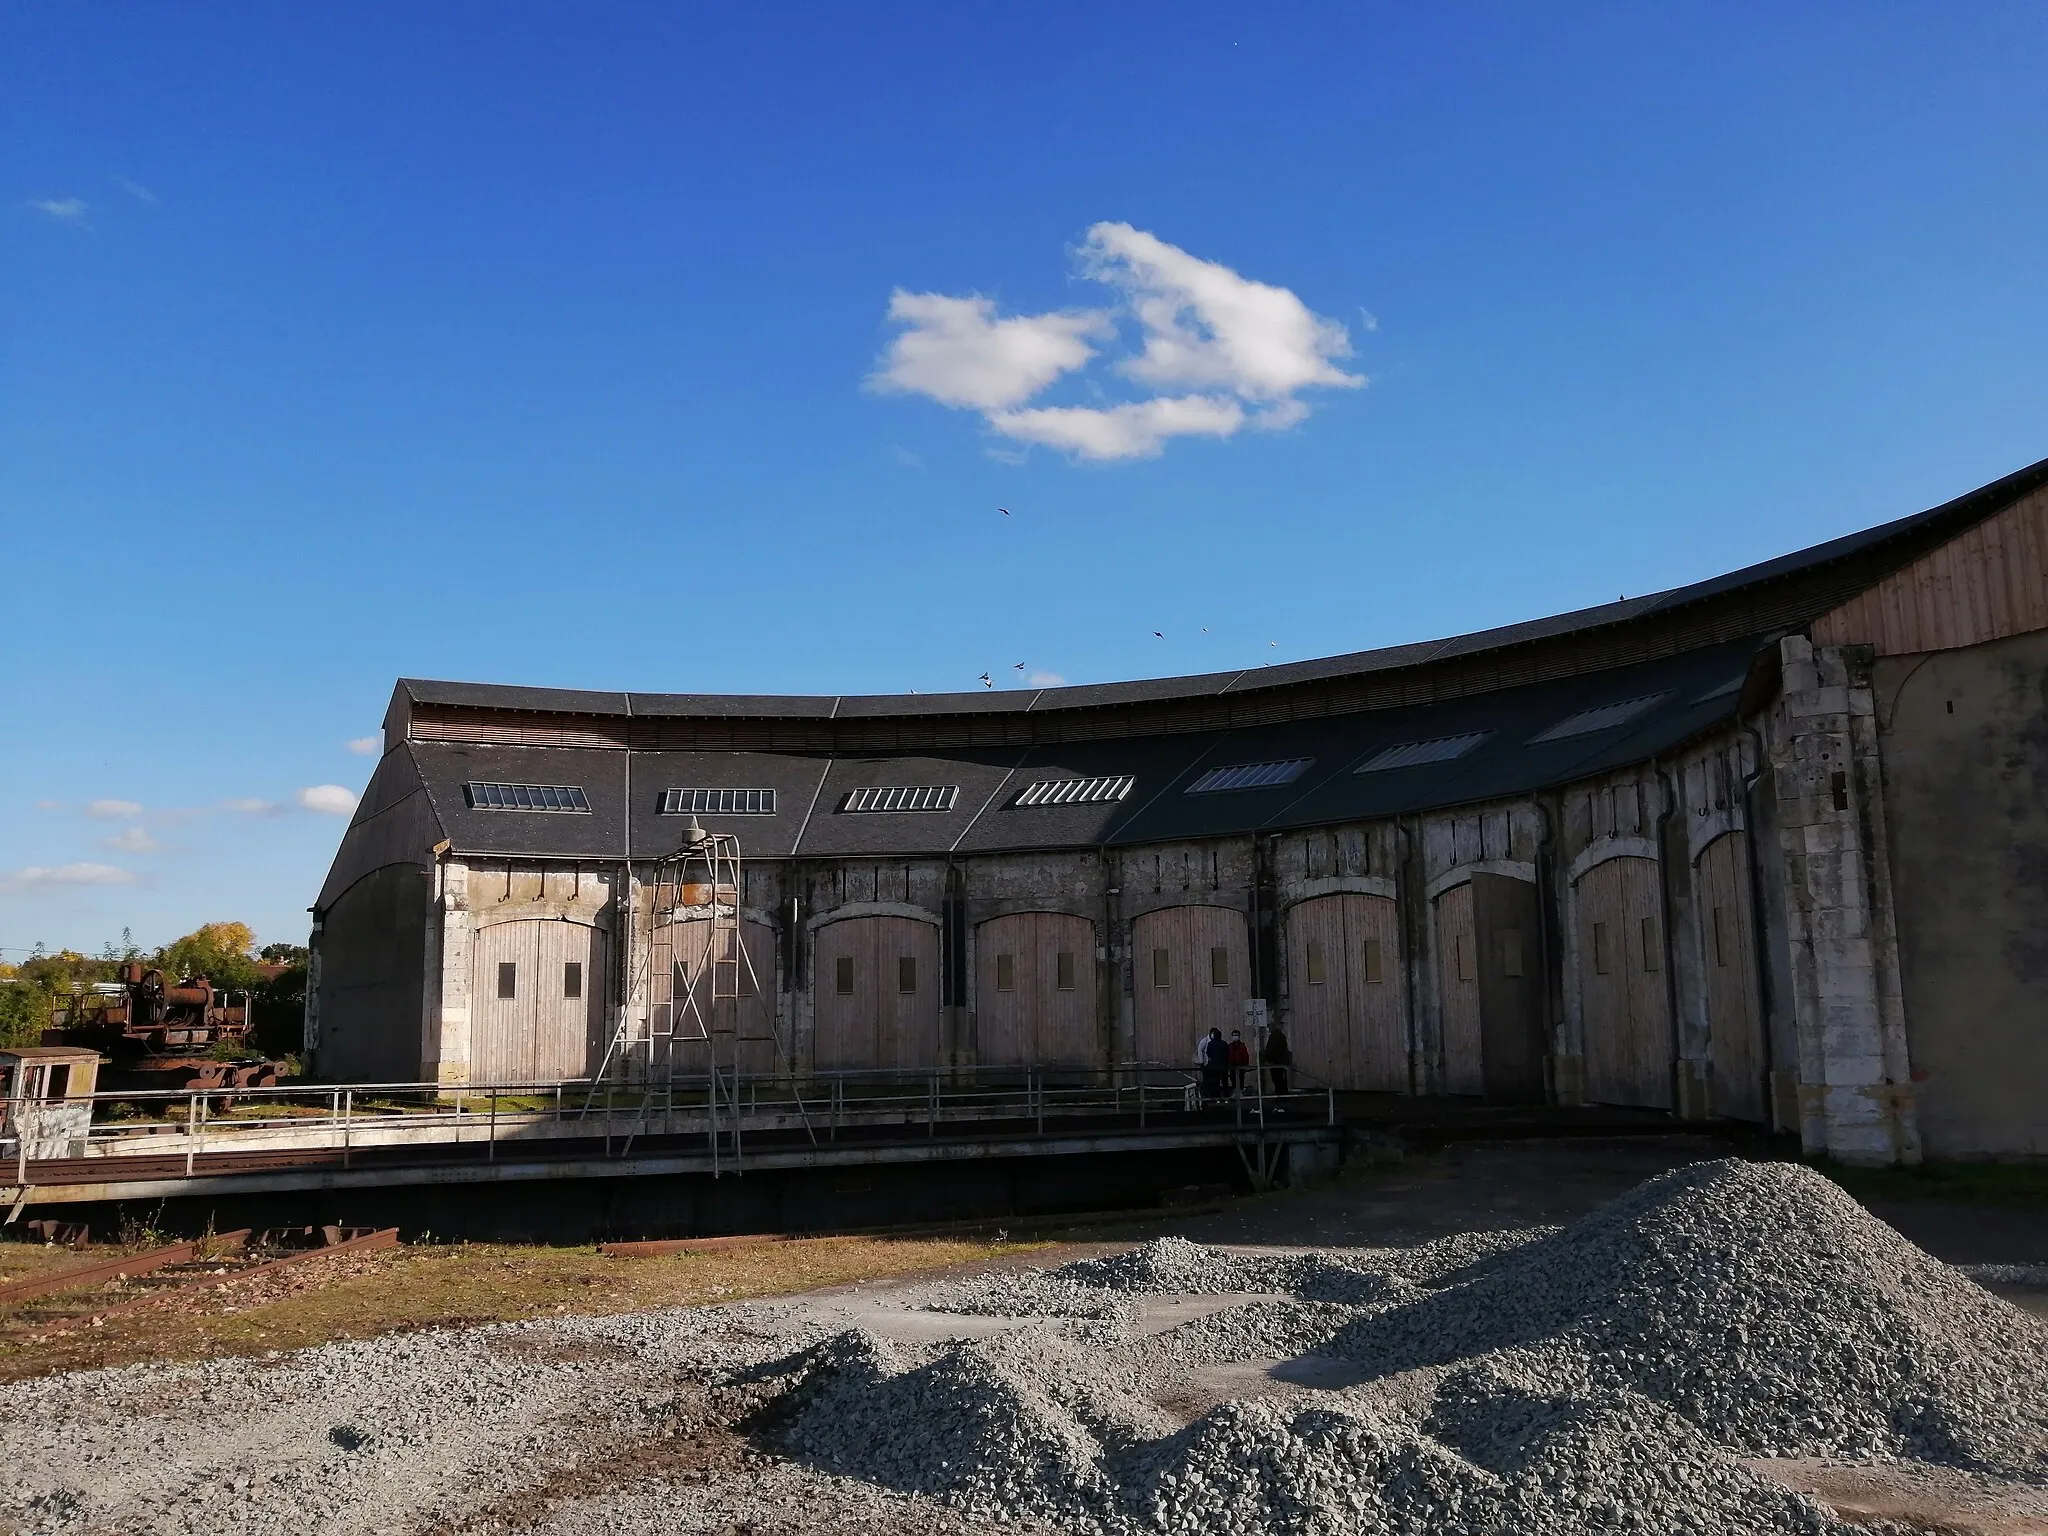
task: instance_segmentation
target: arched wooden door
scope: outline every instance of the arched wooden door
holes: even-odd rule
[[[774,1029],[774,931],[767,925],[744,919],[737,933],[729,927],[715,936],[722,952],[713,955],[713,924],[700,918],[661,925],[654,930],[650,984],[653,1039],[674,1071],[686,1074],[706,1072],[711,1066],[748,1073],[788,1071],[788,1063],[777,1046]]]
[[[1710,1109],[1715,1115],[1760,1123],[1766,1119],[1765,1058],[1758,994],[1753,918],[1745,832],[1732,830],[1709,843],[1697,862],[1697,889],[1710,1039]]]
[[[1180,906],[1142,914],[1132,925],[1132,975],[1137,1057],[1140,1061],[1193,1065],[1197,1042],[1213,1028],[1221,1029],[1226,1039],[1232,1030],[1242,1028],[1242,1004],[1249,995],[1249,952],[1244,915],[1233,909],[1210,906]]]
[[[938,925],[900,916],[882,915],[842,919],[817,929],[813,950],[814,1062],[818,1070],[929,1068],[940,1065],[940,946]]]
[[[1289,1013],[1294,1060],[1303,1070],[1339,1088],[1402,1092],[1408,1090],[1408,1063],[1396,905],[1390,898],[1358,893],[1343,893],[1301,901],[1287,910]]]
[[[1450,888],[1435,899],[1436,943],[1444,1092],[1455,1095],[1478,1095],[1485,1091],[1479,960],[1473,889],[1469,882]]]
[[[1672,1029],[1663,972],[1666,962],[1656,861],[1626,855],[1597,864],[1580,877],[1574,889],[1579,979],[1583,1028],[1586,1096],[1591,1102],[1657,1108],[1672,1107]]]
[[[550,1083],[588,1076],[604,1052],[604,1000],[608,986],[606,934],[592,925],[561,919],[522,919],[483,926],[474,935],[472,991],[472,1080],[482,1084]]]
[[[1067,914],[1035,912],[1007,915],[984,922],[976,931],[976,1014],[977,1060],[984,1065],[1025,1066],[1097,1066],[1102,1058],[1096,1025],[1095,930],[1088,920]]]

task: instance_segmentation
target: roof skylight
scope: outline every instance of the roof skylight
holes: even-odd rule
[[[464,786],[470,807],[482,810],[499,810],[589,813],[591,808],[582,786],[536,785],[484,782],[471,782]]]
[[[1528,739],[1532,744],[1581,736],[1617,727],[1629,722],[1670,696],[1670,690],[1626,699],[1573,714]]]
[[[945,812],[953,809],[959,792],[957,785],[928,785],[924,786],[873,787],[850,790],[839,807],[842,812]]]
[[[660,807],[661,815],[709,814],[773,815],[777,812],[776,791],[771,788],[750,789],[734,788],[670,788],[663,792]]]
[[[1196,794],[1274,787],[1294,782],[1313,763],[1312,757],[1226,766],[1208,769],[1187,786],[1185,793]]]
[[[1126,798],[1135,785],[1135,778],[1129,775],[1064,778],[1038,781],[1027,787],[1015,800],[1014,805],[1020,807],[1116,802]]]
[[[1450,761],[1465,755],[1487,739],[1492,731],[1478,731],[1465,734],[1392,745],[1381,750],[1354,769],[1355,773],[1375,772]]]

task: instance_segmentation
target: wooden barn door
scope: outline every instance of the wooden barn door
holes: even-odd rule
[[[602,1052],[607,949],[605,933],[590,925],[552,918],[489,924],[475,933],[472,997],[472,1069],[474,1081],[491,1084],[545,1083],[588,1076]]]
[[[1025,1065],[1096,1066],[1101,1057],[1095,1020],[1095,945],[1093,925],[1083,918],[1058,913],[1022,913],[983,922],[976,932],[976,1026],[978,1062],[987,1065],[1020,1066]]]
[[[933,924],[895,915],[843,919],[817,929],[814,947],[813,989],[815,1004],[814,1064],[819,1069],[929,1068],[940,1064],[940,1024],[939,929]]]
[[[1745,832],[1732,831],[1713,840],[1698,859],[1699,910],[1710,1037],[1710,1111],[1719,1116],[1755,1122],[1765,1121],[1764,1060]]]
[[[1407,1046],[1395,902],[1387,898],[1352,892],[1298,902],[1287,913],[1290,1039],[1296,1062],[1303,1070],[1339,1088],[1402,1092],[1408,1089]]]
[[[759,1074],[784,1070],[774,1039],[774,931],[764,924],[743,919],[737,944],[730,928],[715,936],[725,952],[714,957],[709,951],[715,937],[709,920],[692,920],[663,925],[655,930],[650,990],[657,1040],[668,1037],[667,1059],[677,1073],[705,1073],[714,1062],[720,1069]],[[707,1027],[709,1039],[694,1038]]]
[[[1619,857],[1597,864],[1578,880],[1575,891],[1587,1098],[1592,1102],[1658,1108],[1671,1108],[1673,1063],[1670,1020],[1663,970],[1665,962],[1656,861],[1639,857]]]
[[[1443,1091],[1456,1095],[1479,1095],[1485,1090],[1479,959],[1472,887],[1468,882],[1451,888],[1435,899],[1436,936],[1443,1059]]]
[[[1226,1039],[1233,1029],[1242,1029],[1242,1005],[1249,992],[1249,951],[1244,916],[1236,910],[1210,906],[1183,906],[1163,909],[1139,916],[1132,925],[1132,982],[1138,1060],[1173,1065],[1194,1065],[1196,1044],[1212,1027],[1221,1029]]]

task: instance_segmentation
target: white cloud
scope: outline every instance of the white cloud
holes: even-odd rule
[[[84,808],[87,815],[96,819],[111,820],[132,818],[141,814],[144,808],[141,804],[129,800],[114,798],[104,798],[88,802]]]
[[[223,809],[247,815],[269,815],[275,813],[279,808],[276,802],[252,797],[229,798],[221,803]]]
[[[60,199],[30,199],[27,206],[43,214],[55,222],[81,228],[89,227],[86,221],[88,206],[82,199],[72,197]]]
[[[348,740],[345,744],[347,750],[358,755],[369,756],[380,755],[383,742],[381,735],[374,734]]]
[[[1066,374],[1082,367],[1096,354],[1089,341],[1112,333],[1108,317],[1097,311],[1071,311],[999,319],[993,300],[978,296],[956,298],[933,293],[913,294],[897,289],[891,299],[887,318],[906,327],[891,343],[868,383],[877,390],[924,394],[948,406],[991,411],[1019,405]]]
[[[303,788],[296,792],[296,801],[302,808],[325,814],[344,816],[351,815],[356,807],[358,797],[343,786],[328,784]]]
[[[1359,387],[1364,379],[1337,368],[1331,360],[1352,353],[1348,333],[1340,323],[1315,315],[1293,292],[1248,279],[1221,264],[1205,261],[1125,223],[1105,222],[1092,226],[1080,254],[1090,274],[1123,290],[1146,334],[1143,354],[1121,365],[1126,375],[1158,388],[1217,388],[1248,400],[1285,400],[1306,387]]]
[[[153,205],[158,205],[162,201],[155,193],[146,187],[126,177],[117,176],[112,179],[115,185],[140,201]]]
[[[66,885],[119,885],[135,883],[136,877],[133,872],[113,866],[97,863],[80,862],[54,867],[30,866],[0,876],[0,885],[19,887]]]
[[[1063,686],[1067,680],[1061,675],[1046,671],[1031,672],[1027,679],[1030,685],[1037,687],[1054,687]]]
[[[157,851],[160,846],[142,826],[132,826],[102,840],[102,846],[119,851],[134,853],[145,853]]]
[[[996,413],[987,418],[992,428],[1004,436],[1069,451],[1084,459],[1106,461],[1156,456],[1171,437],[1201,435],[1227,439],[1246,423],[1246,413],[1238,402],[1227,398],[1193,395],[1170,398],[1164,397],[1106,408],[1054,407]]]
[[[1091,225],[1077,256],[1082,275],[1116,290],[1122,303],[1116,311],[1084,310],[1001,319],[991,299],[895,292],[889,318],[905,326],[868,382],[873,388],[920,393],[953,407],[977,410],[1000,437],[1052,447],[1086,460],[1111,461],[1155,456],[1176,436],[1230,437],[1245,429],[1279,432],[1300,423],[1310,408],[1297,396],[1309,388],[1361,388],[1366,379],[1337,365],[1353,351],[1346,327],[1314,312],[1295,294],[1197,257],[1125,222]],[[1116,314],[1137,321],[1141,350],[1113,364],[1117,373],[1156,392],[1148,399],[1095,405],[1028,405],[1063,376],[1083,369],[1099,356],[1095,342],[1112,338]],[[997,448],[995,457],[1012,460],[1015,451]]]

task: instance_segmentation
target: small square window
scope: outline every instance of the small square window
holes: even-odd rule
[[[1362,944],[1362,959],[1365,982],[1369,984],[1380,983],[1384,980],[1382,948],[1381,940],[1377,938],[1366,938]]]
[[[497,998],[501,1000],[513,999],[516,995],[516,981],[517,967],[515,962],[500,962],[497,968]]]
[[[1607,924],[1596,920],[1591,926],[1591,956],[1594,973],[1598,975],[1610,975],[1611,965]]]
[[[1015,988],[1015,957],[1007,952],[996,955],[996,977],[995,984],[997,992],[1013,992]]]
[[[837,957],[835,964],[835,986],[837,995],[850,996],[854,991],[854,959],[849,956]]]
[[[1520,930],[1511,928],[1500,931],[1499,940],[1502,976],[1519,979],[1524,976],[1523,936]]]
[[[1155,948],[1152,952],[1152,984],[1155,989],[1164,989],[1170,987],[1170,974],[1169,951],[1164,948]]]
[[[1321,940],[1311,939],[1306,942],[1306,980],[1308,985],[1324,985],[1327,981],[1324,950]]]
[[[1642,968],[1645,973],[1658,973],[1661,968],[1661,944],[1656,918],[1643,917],[1640,921]]]
[[[1076,990],[1076,973],[1075,954],[1063,951],[1056,955],[1056,984],[1058,990]]]
[[[1210,959],[1211,985],[1215,987],[1226,987],[1230,985],[1230,975],[1229,952],[1226,947],[1217,946],[1210,949]]]
[[[899,994],[913,994],[918,990],[917,975],[917,963],[915,957],[903,956],[899,958]]]
[[[583,994],[583,967],[581,963],[572,961],[564,963],[563,974],[563,996],[566,1001],[580,999]]]

